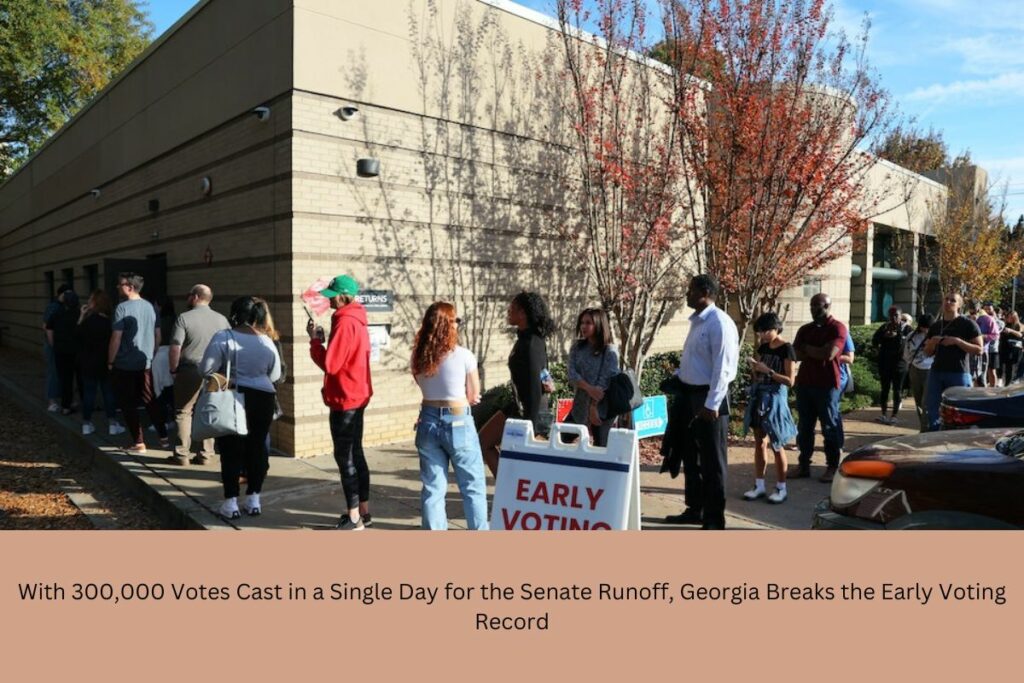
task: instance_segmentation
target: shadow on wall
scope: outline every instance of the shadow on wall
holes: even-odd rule
[[[362,180],[354,186],[362,222],[373,225],[374,274],[396,292],[394,339],[411,345],[425,308],[436,299],[452,300],[463,319],[462,342],[475,353],[481,365],[504,363],[505,343],[496,351],[495,335],[511,334],[504,322],[509,299],[523,289],[541,292],[560,326],[548,347],[554,361],[573,339],[576,314],[585,302],[585,269],[570,261],[558,242],[557,227],[566,210],[562,173],[565,168],[564,122],[544,83],[554,75],[540,52],[510,41],[493,8],[475,12],[466,4],[459,5],[451,26],[445,26],[434,1],[429,1],[420,18],[409,6],[410,60],[426,115],[419,118],[414,162],[390,169],[382,162],[381,174],[372,184]],[[350,52],[346,75],[351,92],[365,102],[373,85],[368,82],[365,52]],[[370,115],[362,117],[363,139],[370,156],[379,158],[409,143],[409,137],[386,139],[370,134]],[[417,213],[400,201],[411,192],[423,205]],[[404,370],[406,358],[391,358],[392,370]]]

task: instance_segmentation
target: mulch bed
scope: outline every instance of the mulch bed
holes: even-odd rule
[[[45,420],[27,413],[4,397],[0,397],[0,529],[94,529],[94,523],[74,505],[62,489],[62,483],[76,484],[97,500],[101,507],[95,513],[111,520],[116,528],[133,529],[161,528],[157,518],[139,502],[94,476],[88,465],[72,454],[66,453],[54,436],[55,426],[47,424]]]

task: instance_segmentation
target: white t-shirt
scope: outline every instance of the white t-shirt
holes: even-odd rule
[[[466,379],[469,374],[477,369],[477,362],[473,353],[463,346],[456,346],[444,359],[440,364],[435,375],[428,377],[421,374],[414,377],[421,389],[424,400],[439,401],[454,401],[467,399],[466,388]]]

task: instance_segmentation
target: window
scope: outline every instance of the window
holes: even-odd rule
[[[65,284],[74,289],[74,268],[65,268],[61,270],[62,276],[61,283]]]
[[[99,276],[98,265],[94,264],[91,264],[84,267],[86,281],[88,286],[88,290],[87,295],[99,288]]]
[[[55,276],[54,271],[46,271],[44,274],[44,279],[45,283],[44,288],[44,293],[47,297],[47,301],[51,301],[55,298],[56,294]]]
[[[803,298],[808,299],[821,292],[821,288],[822,278],[818,277],[810,277],[808,278],[804,278],[803,283]]]

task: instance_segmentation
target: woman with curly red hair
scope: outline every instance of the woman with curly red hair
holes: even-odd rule
[[[480,385],[476,358],[468,349],[458,344],[458,321],[454,306],[446,302],[436,302],[427,309],[415,340],[411,369],[424,397],[415,435],[423,487],[421,494],[423,528],[443,530],[448,528],[445,501],[448,483],[448,465],[452,465],[462,497],[467,525],[472,530],[488,530],[485,476],[481,452],[470,406],[480,402]]]

